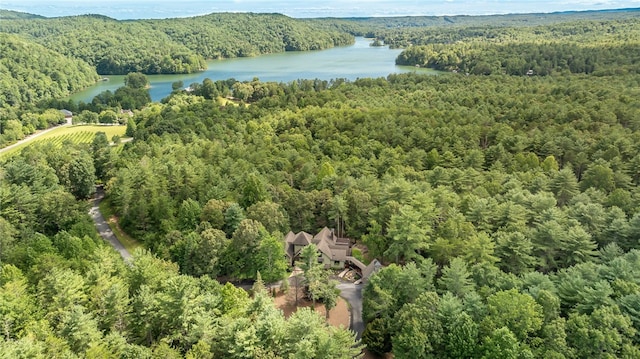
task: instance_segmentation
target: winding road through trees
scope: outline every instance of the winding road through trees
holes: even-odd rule
[[[104,217],[100,211],[99,204],[104,197],[104,190],[101,186],[97,186],[94,198],[94,203],[89,212],[95,224],[100,236],[106,241],[110,243],[120,254],[128,264],[131,260],[132,256],[120,242],[112,231]]]

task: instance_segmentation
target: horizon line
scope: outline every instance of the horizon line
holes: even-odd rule
[[[625,7],[619,8],[597,9],[564,10],[544,12],[520,12],[516,11],[510,12],[489,12],[484,14],[460,13],[420,14],[379,14],[348,16],[294,16],[281,12],[260,12],[239,10],[235,11],[219,11],[205,12],[198,14],[168,17],[164,16],[152,17],[113,17],[99,13],[90,12],[74,14],[54,16],[48,16],[26,11],[12,9],[0,7],[1,10],[41,17],[47,19],[86,16],[102,16],[119,21],[142,20],[184,19],[205,16],[215,14],[276,14],[286,16],[295,19],[356,19],[379,18],[425,17],[441,17],[445,16],[456,17],[475,17],[498,16],[537,15],[571,14],[576,13],[605,12],[627,12],[640,11],[640,7]]]

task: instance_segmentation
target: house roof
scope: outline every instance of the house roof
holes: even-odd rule
[[[296,234],[290,232],[285,236],[286,252],[289,257],[293,259],[296,255],[295,246],[306,246],[312,243],[316,245],[319,251],[334,261],[342,261],[346,260],[349,252],[350,244],[348,239],[336,238],[334,231],[326,227],[324,227],[319,233],[313,236],[303,231]]]
[[[318,250],[334,261],[342,261],[346,260],[349,247],[341,245],[333,245],[327,240],[322,240],[317,244]]]
[[[294,239],[291,243],[295,245],[305,246],[311,244],[313,239],[311,235],[310,234],[303,231],[297,234]]]
[[[317,246],[320,251],[332,260],[337,261],[343,261],[347,259],[349,248],[349,241],[338,241],[338,239],[335,235],[334,231],[326,227],[324,227],[313,239]]]
[[[60,112],[66,117],[72,116],[74,114],[70,111],[65,109],[60,110]]]
[[[288,257],[292,259],[293,259],[294,255],[295,255],[294,250],[294,246],[290,244],[293,240],[295,238],[295,234],[291,231],[286,235],[285,240],[285,252]]]
[[[317,244],[324,241],[333,242],[335,242],[334,237],[334,235],[333,231],[326,227],[324,227],[320,232],[313,237],[313,244]]]
[[[375,259],[371,261],[371,262],[362,272],[362,277],[364,280],[368,279],[371,275],[378,271],[382,268],[382,264],[376,259]]]
[[[291,231],[289,231],[285,237],[285,242],[288,243],[293,243],[293,241],[295,238],[295,234]]]

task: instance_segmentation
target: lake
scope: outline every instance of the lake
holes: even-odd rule
[[[435,70],[395,65],[395,60],[402,50],[385,47],[376,47],[368,46],[372,40],[358,37],[353,45],[318,51],[302,52],[288,52],[248,58],[239,58],[209,61],[207,71],[191,74],[165,75],[147,75],[151,85],[150,94],[153,101],[158,101],[170,94],[172,90],[172,83],[182,80],[186,87],[193,83],[201,83],[206,77],[215,80],[221,80],[232,78],[240,81],[251,80],[256,77],[263,81],[288,82],[300,79],[312,79],[329,80],[339,78],[354,80],[358,78],[370,78],[385,77],[392,73],[418,72],[423,73],[438,74]],[[70,96],[72,100],[89,102],[99,93],[108,90],[114,91],[119,87],[124,86],[124,76],[110,76],[108,81],[103,81],[85,90]]]

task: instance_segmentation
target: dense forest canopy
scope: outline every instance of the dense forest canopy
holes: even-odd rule
[[[522,28],[537,26],[547,26],[576,21],[604,21],[630,19],[637,18],[639,9],[618,9],[620,10],[543,13],[469,16],[465,15],[447,16],[414,16],[380,17],[328,18],[304,19],[304,21],[312,22],[321,27],[350,33],[357,36],[378,37],[389,33],[406,32],[408,36],[416,31],[426,32],[454,30],[462,30],[470,28],[499,28],[503,27]]]
[[[0,31],[20,35],[67,56],[81,59],[94,66],[99,74],[126,74],[130,72],[141,72],[146,74],[175,73],[191,73],[206,69],[205,59],[231,58],[289,51],[317,50],[352,43],[354,38],[348,34],[322,30],[312,24],[275,14],[212,14],[205,16],[180,19],[118,21],[104,16],[92,15],[38,19],[8,18],[0,22]]]
[[[0,107],[19,107],[24,104],[35,103],[44,98],[61,98],[78,91],[96,82],[98,78],[97,73],[87,64],[79,60],[64,56],[35,43],[25,40],[18,36],[0,33],[0,52],[2,56],[0,60],[0,71],[3,75],[0,79]]]
[[[414,27],[384,29],[384,20],[374,20],[367,30],[423,43],[406,50],[427,66],[434,55],[452,59],[444,69],[461,71],[437,76],[405,74],[373,79],[300,80],[288,83],[207,79],[186,91],[180,86],[160,103],[148,103],[143,74],[131,73],[119,94],[104,94],[90,105],[103,114],[113,113],[122,100],[140,99],[139,108],[128,121],[127,134],[135,139],[121,147],[110,147],[105,135],[97,136],[92,145],[34,145],[3,161],[0,172],[0,315],[3,329],[0,352],[15,356],[113,357],[351,358],[361,350],[350,331],[328,327],[317,313],[303,309],[286,320],[258,284],[253,298],[231,284],[221,285],[214,279],[275,281],[287,275],[282,238],[287,231],[315,233],[324,226],[339,228],[365,250],[364,260],[377,258],[386,265],[363,288],[364,343],[373,353],[391,352],[398,358],[640,358],[640,101],[637,42],[640,22],[623,16],[615,20],[586,20],[525,26],[421,28],[422,18],[396,20],[417,22]],[[107,198],[123,229],[146,247],[127,265],[99,240],[87,212],[95,182],[105,183]],[[130,26],[154,26],[168,38],[185,38],[187,19],[137,21]],[[529,76],[495,60],[504,56],[504,62],[521,61],[515,69],[531,69],[528,60],[550,70],[547,76]],[[12,128],[19,129],[23,121],[54,118],[55,109],[33,116],[17,108]],[[311,245],[301,264],[310,289],[315,253]],[[472,59],[487,61],[492,71],[473,71]],[[274,20],[274,32],[289,20],[279,15],[263,15]],[[350,20],[327,20],[326,28],[347,26]],[[581,55],[592,69],[572,70]],[[268,49],[269,35],[263,33],[255,48]],[[81,21],[122,22],[90,16]],[[219,15],[209,15],[192,21],[213,22]],[[195,39],[180,46],[203,46]],[[577,61],[562,63],[568,53]],[[203,29],[202,37],[216,35]]]
[[[383,31],[378,35],[379,39],[392,46],[409,47],[398,56],[396,63],[403,65],[413,65],[449,71],[478,74],[505,73],[511,75],[547,75],[560,72],[583,73],[598,75],[636,73],[640,72],[640,29],[638,17],[630,19],[570,22],[548,26],[518,27],[471,27],[463,29],[455,29],[415,28],[410,31],[402,30]]]
[[[347,235],[368,245],[369,255],[403,266],[385,268],[365,289],[366,344],[374,351],[392,350],[400,357],[420,357],[421,353],[446,357],[465,340],[464,355],[493,357],[506,340],[511,351],[536,357],[586,357],[598,351],[596,344],[586,347],[590,335],[617,335],[607,350],[620,355],[638,355],[634,306],[638,286],[637,273],[639,202],[638,182],[640,109],[635,99],[640,79],[637,75],[600,77],[585,76],[548,77],[391,75],[388,79],[364,79],[353,82],[300,81],[286,85],[250,82],[228,87],[223,81],[201,85],[203,89],[259,92],[249,107],[218,106],[216,101],[192,95],[176,95],[165,103],[151,106],[136,116],[135,140],[112,167],[107,189],[128,231],[144,239],[147,246],[195,276],[208,272],[245,278],[259,267],[258,252],[268,235],[247,235],[264,230],[282,234],[283,229],[314,231],[324,226],[344,226]],[[192,259],[205,253],[219,261],[196,268]],[[598,328],[599,317],[615,322],[609,328]],[[519,327],[511,318],[522,315],[532,316]],[[457,328],[464,323],[467,337],[458,338]],[[436,331],[417,342],[415,335],[432,331]],[[497,309],[514,302],[507,314]],[[210,230],[218,231],[220,237],[212,242]],[[449,310],[455,311],[452,321],[444,321]],[[402,292],[397,286],[414,288],[411,293]],[[629,272],[613,271],[620,264]],[[227,263],[247,263],[230,267]]]
[[[89,204],[86,200],[93,192],[97,176],[109,168],[108,164],[118,160],[118,148],[110,146],[103,132],[89,145],[68,144],[59,148],[50,143],[34,144],[4,162],[0,168],[0,314],[1,329],[0,352],[6,358],[124,358],[214,358],[296,358],[352,358],[360,352],[353,333],[344,328],[329,327],[322,315],[309,309],[301,309],[287,319],[275,305],[265,289],[257,286],[251,298],[245,290],[229,284],[223,285],[206,275],[197,278],[179,273],[179,266],[145,251],[136,253],[131,263],[125,263],[120,255],[99,238],[88,212]],[[225,235],[211,229],[204,234],[213,244]],[[193,264],[198,268],[209,268],[204,262],[218,259],[201,256]],[[280,242],[275,240],[276,250],[283,251]]]

